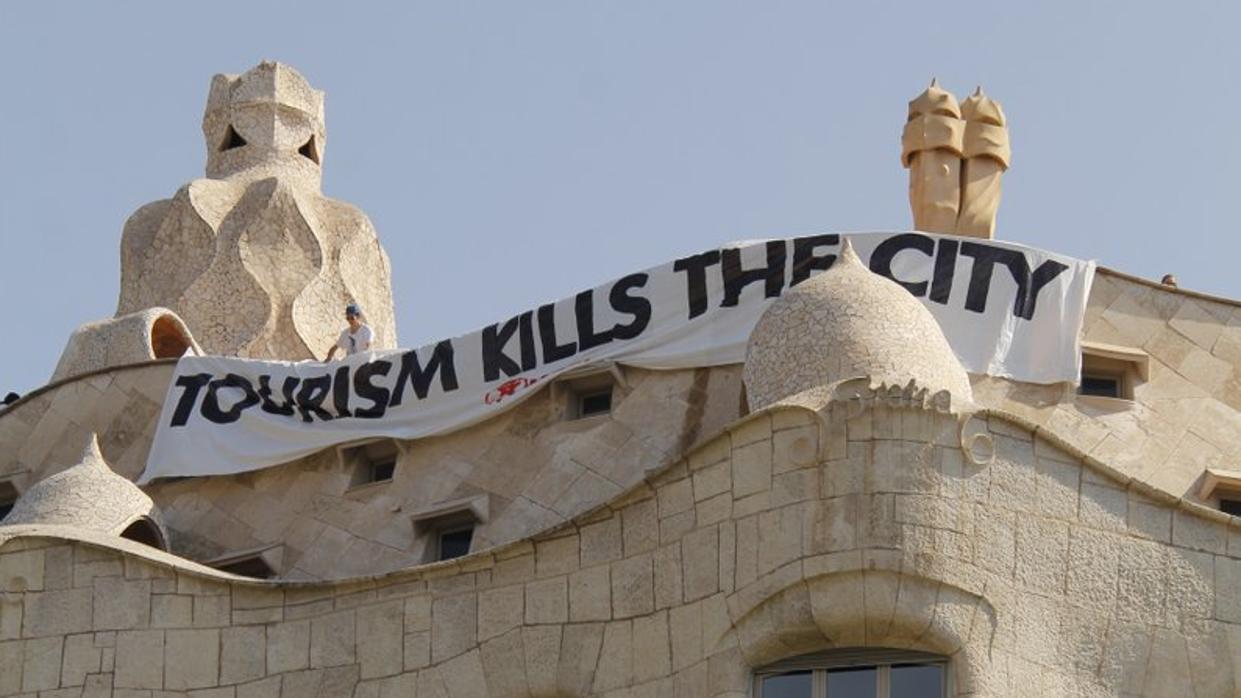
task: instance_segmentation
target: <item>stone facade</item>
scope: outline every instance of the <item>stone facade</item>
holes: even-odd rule
[[[387,261],[364,217],[317,195],[323,143],[322,95],[284,65],[263,64],[241,77],[217,76],[204,122],[209,176],[136,213],[125,228],[121,317],[79,329],[53,382],[0,411],[0,493],[23,493],[0,531],[0,696],[43,698],[563,697],[656,698],[753,695],[755,671],[806,653],[862,648],[917,650],[944,660],[953,696],[1239,696],[1241,683],[1241,521],[1218,511],[1218,495],[1201,488],[1207,468],[1226,472],[1241,443],[1241,305],[1101,269],[1091,291],[1082,339],[1135,363],[1129,400],[1080,396],[1068,385],[1041,386],[964,373],[926,309],[896,285],[867,271],[847,249],[836,265],[775,301],[752,333],[746,364],[661,372],[615,367],[607,374],[554,380],[517,406],[477,425],[435,438],[381,443],[396,453],[392,480],[362,481],[349,444],[254,473],[132,484],[144,466],[174,364],[156,351],[160,318],[211,353],[298,358],[323,353],[345,298],[368,305],[379,336],[391,319]],[[980,93],[962,104],[935,86],[912,104],[905,149],[916,219],[951,215],[953,232],[990,236],[1008,152],[1003,113]],[[446,510],[477,515],[467,556],[431,563],[436,543],[422,522]],[[569,403],[575,381],[605,379],[613,386],[609,413],[577,420]],[[272,563],[272,580],[235,575],[207,566],[249,551]],[[139,519],[157,531],[147,546],[121,535]],[[374,288],[350,284],[361,269]]]
[[[611,416],[565,421],[566,396],[556,386],[483,424],[435,438],[401,443],[393,482],[353,487],[354,470],[332,449],[277,467],[242,475],[153,483],[146,488],[168,523],[172,549],[196,559],[207,560],[234,551],[281,545],[286,578],[325,579],[390,571],[423,562],[428,541],[412,528],[409,516],[445,502],[486,494],[491,517],[474,532],[481,544],[503,543],[526,537],[608,501],[641,480],[645,472],[667,465],[694,443],[717,432],[740,415],[741,367],[655,372],[625,368],[626,386],[616,392]],[[0,418],[0,479],[10,476],[20,492],[75,462],[83,440],[97,431],[103,456],[120,475],[136,480],[144,467],[159,411],[173,371],[171,363],[155,363],[68,382],[26,397]]]
[[[1207,467],[1231,467],[1232,458],[1241,448],[1241,314],[1241,305],[1233,301],[1187,292],[1101,268],[1093,285],[1082,333],[1083,340],[1136,348],[1150,358],[1150,379],[1136,383],[1132,402],[1099,405],[1073,395],[1070,387],[1033,385],[975,376],[972,384],[977,402],[1011,411],[1038,425],[1072,434],[1085,452],[1127,474],[1173,495],[1199,501],[1197,485]]]
[[[264,583],[231,577],[136,544],[55,528],[7,529],[0,551],[0,695],[243,696],[746,696],[752,667],[815,648],[864,645],[918,648],[951,657],[957,695],[1235,696],[1241,653],[1241,530],[1222,515],[1177,500],[1101,465],[1018,419],[996,412],[976,416],[963,429],[952,415],[896,404],[835,402],[816,411],[787,406],[748,416],[614,500],[545,533],[461,559],[368,579],[312,584]]]

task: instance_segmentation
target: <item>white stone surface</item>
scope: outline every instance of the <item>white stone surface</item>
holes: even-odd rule
[[[161,515],[151,498],[130,481],[114,473],[104,460],[96,436],[92,434],[76,465],[61,471],[37,483],[20,497],[0,527],[37,524],[70,526],[85,530],[118,535],[134,522],[144,518],[158,528],[161,536],[167,539]]]
[[[196,353],[203,353],[182,320],[167,308],[156,307],[82,325],[71,335],[51,378],[52,382],[107,368],[164,358],[177,358],[188,349]]]
[[[239,76],[215,76],[202,126],[207,146],[207,178],[188,183],[171,199],[142,206],[125,225],[122,242],[122,281],[117,313],[123,315],[160,305],[179,314],[207,353],[293,360],[323,357],[344,324],[343,309],[348,302],[359,302],[375,334],[373,348],[384,349],[398,346],[391,299],[390,264],[367,217],[352,206],[320,195],[324,140],[323,95],[288,65],[266,62]]]
[[[903,386],[910,382],[933,393],[946,389],[957,402],[968,404],[972,399],[969,380],[930,312],[898,284],[867,270],[847,241],[833,267],[788,291],[767,309],[751,334],[743,376],[750,408],[754,411],[801,392],[855,378],[868,378],[871,384]]]

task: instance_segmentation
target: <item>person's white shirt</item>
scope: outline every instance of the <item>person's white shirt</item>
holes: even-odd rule
[[[345,352],[346,356],[370,350],[373,339],[373,333],[370,327],[364,324],[359,327],[356,332],[351,332],[350,328],[346,328],[342,331],[338,340],[336,346]]]

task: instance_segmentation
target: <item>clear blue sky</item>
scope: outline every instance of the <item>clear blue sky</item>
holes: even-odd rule
[[[408,347],[465,331],[640,268],[731,240],[824,231],[903,229],[911,227],[898,142],[907,104],[934,76],[962,97],[979,84],[1003,104],[1010,121],[1015,158],[1005,181],[997,237],[1065,253],[1148,277],[1174,271],[1184,287],[1239,298],[1237,210],[1241,186],[1241,3],[1065,2],[1061,3],[691,2],[109,3],[9,0],[0,5],[0,259],[0,286],[8,313],[0,349],[0,393],[44,384],[73,328],[116,311],[121,225],[133,210],[200,176],[205,161],[200,122],[211,75],[242,72],[264,58],[290,63],[328,95],[324,193],[356,204],[370,215],[391,257],[401,343]]]

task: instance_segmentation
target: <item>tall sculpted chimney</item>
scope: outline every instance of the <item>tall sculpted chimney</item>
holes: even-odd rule
[[[980,86],[962,105],[962,117],[966,121],[964,141],[964,159],[962,169],[962,201],[956,229],[957,234],[990,239],[994,237],[995,223],[1001,196],[1001,177],[1010,164],[1011,152],[1005,116],[1000,104],[985,96]]]
[[[323,196],[321,186],[325,142],[324,95],[289,65],[266,61],[239,75],[216,75],[212,81],[202,125],[207,153],[206,177],[185,185],[171,198],[141,207],[124,225],[118,317],[158,306],[176,314],[207,353],[219,355],[288,360],[321,359],[341,332],[346,304],[360,303],[374,332],[373,349],[397,347],[390,263],[368,218],[354,206]]]
[[[1000,180],[1009,163],[1011,154],[1005,116],[999,103],[984,95],[980,88],[962,104],[933,80],[929,88],[909,103],[908,117],[902,137],[902,164],[911,171],[909,194],[915,229],[928,232],[956,234],[989,239],[993,237],[1000,196]]]
[[[910,172],[909,194],[915,229],[928,232],[955,233],[960,198],[961,168],[965,125],[956,98],[932,80],[930,86],[909,104],[908,117],[902,137],[902,163]]]

